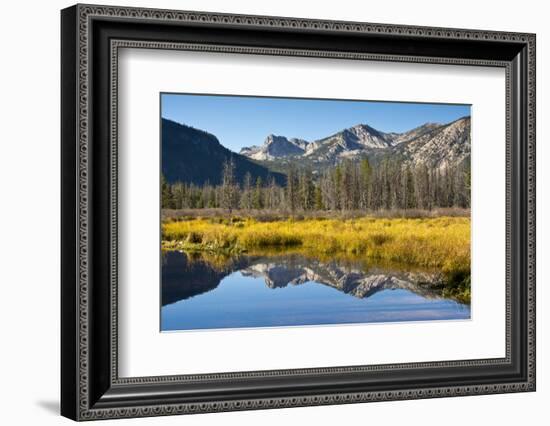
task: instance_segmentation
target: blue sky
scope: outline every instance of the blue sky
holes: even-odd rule
[[[390,102],[304,99],[174,94],[162,93],[161,98],[161,113],[162,117],[206,131],[215,135],[224,146],[236,152],[245,146],[261,145],[268,134],[299,138],[311,141],[328,136],[346,128],[362,123],[384,132],[404,132],[427,122],[447,123],[464,116],[470,115],[470,105],[429,104]]]

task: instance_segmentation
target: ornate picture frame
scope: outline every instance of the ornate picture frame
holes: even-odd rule
[[[61,11],[62,87],[61,155],[62,161],[62,234],[61,333],[62,341],[61,414],[74,420],[85,420],[242,410],[531,391],[535,390],[535,34],[378,24],[87,5],[77,5]],[[318,368],[143,377],[118,377],[118,220],[117,127],[118,53],[121,48],[181,50],[358,60],[499,67],[506,71],[506,230],[506,306],[506,356],[502,358],[394,364],[331,366]]]

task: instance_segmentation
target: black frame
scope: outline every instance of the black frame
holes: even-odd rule
[[[62,179],[61,386],[61,414],[75,420],[82,420],[374,401],[526,391],[535,391],[535,35],[528,34],[252,16],[82,5],[76,5],[61,12],[62,84],[61,149]],[[207,375],[119,378],[117,364],[117,208],[117,167],[116,136],[117,52],[124,47],[226,51],[245,54],[290,55],[340,58],[352,60],[375,60],[493,66],[505,68],[507,77],[507,221],[506,237],[507,243],[507,353],[506,358],[372,366],[329,367],[316,369],[211,374]]]

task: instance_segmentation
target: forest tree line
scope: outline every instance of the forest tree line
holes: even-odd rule
[[[455,207],[470,208],[470,165],[465,163],[446,167],[441,170],[428,168],[425,164],[407,165],[398,160],[386,159],[372,166],[366,158],[358,162],[346,161],[332,168],[316,174],[307,170],[297,170],[291,166],[288,171],[285,185],[278,185],[273,178],[265,182],[260,178],[254,179],[248,172],[241,183],[236,180],[234,163],[231,159],[224,163],[220,185],[197,185],[178,182],[169,185],[162,176],[162,208],[177,209],[221,208],[231,211],[235,209],[251,210],[260,209],[289,212],[306,211],[342,211],[365,210],[424,209]]]

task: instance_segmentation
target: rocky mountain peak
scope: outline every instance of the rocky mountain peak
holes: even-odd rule
[[[259,146],[246,147],[241,149],[240,153],[253,159],[265,161],[292,156],[300,155],[304,153],[309,143],[307,141],[295,138],[289,139],[284,136],[269,134],[264,141],[263,145]]]

